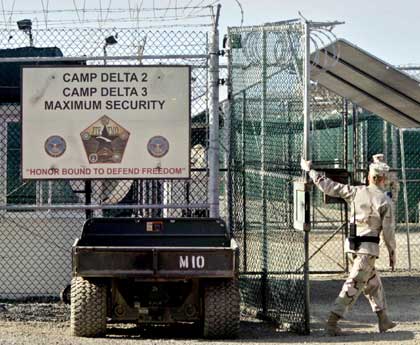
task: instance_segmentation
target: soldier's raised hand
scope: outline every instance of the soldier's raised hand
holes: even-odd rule
[[[309,172],[311,169],[312,161],[308,160],[306,160],[302,158],[301,161],[301,169],[307,172]]]

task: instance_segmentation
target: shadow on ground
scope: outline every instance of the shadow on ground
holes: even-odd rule
[[[420,276],[411,276],[388,273],[382,274],[382,280],[388,303],[388,312],[391,318],[398,322],[420,322]],[[311,315],[312,321],[322,323],[326,318],[334,300],[340,291],[343,283],[345,279],[345,275],[328,277],[329,276],[311,277],[310,290],[311,288]],[[351,321],[347,327],[351,327],[355,324],[372,324],[376,323],[376,316],[371,310],[368,302],[362,294],[346,319]]]
[[[357,323],[352,327],[348,327],[343,336],[337,337],[331,337],[327,336],[323,333],[321,324],[316,323],[312,324],[313,330],[310,335],[299,335],[283,331],[278,329],[273,325],[268,323],[255,320],[241,322],[240,338],[229,340],[223,340],[220,342],[237,343],[248,343],[252,344],[261,343],[298,344],[305,343],[320,342],[325,343],[338,344],[358,342],[370,342],[374,341],[376,343],[401,342],[414,339],[414,333],[406,330],[389,332],[382,334],[377,333],[371,326],[362,325]],[[120,327],[114,326],[109,326],[107,334],[107,338],[115,338],[123,340],[136,339],[151,339],[195,340],[197,343],[203,342],[207,343],[208,340],[202,339],[198,328],[185,325],[179,325],[177,326],[166,326],[145,327],[127,326]]]

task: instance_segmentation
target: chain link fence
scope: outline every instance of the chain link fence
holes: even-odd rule
[[[419,203],[420,199],[419,162],[419,150],[418,145],[420,130],[400,130],[381,118],[362,109],[318,85],[314,86],[312,92],[312,140],[314,164],[317,169],[339,175],[344,171],[348,172],[348,178],[342,176],[341,182],[365,183],[369,165],[374,154],[382,152],[391,168],[391,178],[397,182],[388,187],[395,205],[396,235],[399,256],[397,269],[401,271],[419,270],[418,260],[420,253],[418,249],[419,235]],[[327,204],[319,191],[314,190],[312,194],[312,227],[310,246],[310,268],[312,273],[332,273],[348,270],[348,262],[344,252],[344,242],[347,232],[348,209],[345,204]],[[387,250],[382,242],[381,247],[382,254],[377,263],[379,269],[388,270]],[[418,79],[418,68],[411,67],[403,71]]]
[[[1,215],[0,250],[0,298],[20,299],[37,296],[57,296],[60,290],[68,284],[71,274],[70,249],[75,238],[79,236],[88,211],[100,217],[122,216],[157,217],[208,217],[208,159],[207,155],[209,127],[208,102],[208,33],[195,31],[150,31],[118,29],[118,43],[104,48],[104,39],[117,33],[111,29],[52,29],[33,31],[37,56],[44,55],[44,60],[34,60],[35,48],[27,47],[29,37],[20,31],[6,30],[0,33],[2,48],[0,52],[0,134]],[[307,332],[309,319],[307,313],[305,289],[308,283],[302,270],[305,262],[303,233],[293,229],[293,181],[301,176],[299,161],[302,153],[303,123],[303,100],[302,77],[303,69],[302,26],[295,22],[255,27],[229,28],[228,38],[230,47],[229,70],[220,72],[222,77],[228,72],[231,100],[220,105],[221,152],[220,195],[221,216],[230,220],[230,226],[240,246],[240,262],[242,301],[247,310],[264,318],[274,320],[298,332]],[[84,181],[22,181],[21,176],[21,120],[19,98],[19,67],[25,64],[133,65],[142,64],[179,64],[192,66],[191,179],[186,181],[160,180],[96,180],[87,185]],[[363,182],[371,156],[382,151],[399,179],[399,189],[395,189],[399,261],[398,270],[420,270],[420,204],[420,172],[419,131],[400,131],[373,114],[368,113],[318,85],[312,85],[311,95],[312,128],[311,139],[314,164],[320,171],[349,172],[351,182]],[[348,265],[343,249],[348,213],[347,206],[339,203],[326,203],[323,195],[314,190],[311,202],[312,228],[309,245],[310,271],[314,273],[346,272]],[[101,205],[91,212],[84,209],[87,188],[91,190],[91,203]],[[181,204],[178,208],[142,208],[146,205],[160,205]],[[377,263],[382,270],[387,268],[386,254]],[[56,205],[73,205],[81,208],[56,210]],[[22,57],[23,61],[8,61],[12,57]],[[197,208],[188,205],[203,205]]]
[[[326,118],[320,121],[319,99],[312,105],[313,129],[314,164],[317,169],[332,173],[336,176],[347,170],[348,176],[340,180],[346,183],[366,183],[368,168],[374,154],[383,152],[391,169],[391,177],[397,181],[389,187],[395,207],[396,233],[399,257],[397,269],[401,271],[418,270],[419,251],[418,247],[420,186],[419,182],[419,155],[417,142],[420,138],[419,130],[399,130],[379,117],[364,110],[340,98],[329,93],[328,99],[332,106],[325,114]],[[325,204],[324,196],[314,188],[312,195],[312,221],[310,265],[311,273],[333,273],[348,270],[348,262],[344,252],[344,241],[347,231],[348,208],[345,204]],[[387,250],[382,242],[381,247],[382,254],[377,264],[379,269],[388,270]],[[315,98],[318,93],[314,90]]]
[[[400,246],[404,246],[400,252],[400,262],[397,266],[402,269],[416,270],[420,270],[420,168],[420,148],[418,144],[420,141],[420,129],[399,131],[389,124],[385,130],[384,143],[385,151],[392,160],[392,166],[398,169],[399,177],[399,185],[397,215]],[[410,67],[401,67],[400,69],[415,79],[420,80],[420,66],[412,66]],[[404,247],[407,248],[404,252]]]
[[[301,176],[299,164],[302,152],[303,124],[302,84],[303,64],[302,32],[300,24],[290,23],[229,29],[230,55],[231,115],[232,228],[241,248],[241,280],[245,305],[258,314],[304,329],[305,278],[303,273],[304,257],[304,235],[293,229],[293,181]],[[418,244],[420,211],[419,162],[418,144],[420,131],[400,131],[387,122],[317,84],[311,84],[311,150],[314,167],[345,183],[365,183],[372,154],[384,153],[396,182],[389,189],[393,194],[397,224],[396,233],[399,257],[398,269],[402,271],[418,270],[419,256]],[[347,204],[327,198],[314,188],[311,194],[311,230],[309,244],[309,264],[311,273],[344,273],[350,268],[344,249],[349,211]],[[386,248],[382,248],[382,255],[378,263],[379,269],[388,270]]]
[[[0,125],[1,129],[0,148],[1,201],[0,234],[0,298],[20,299],[37,296],[58,296],[60,290],[68,284],[71,277],[71,245],[80,233],[87,214],[104,217],[116,216],[165,217],[208,217],[208,167],[207,163],[208,131],[208,33],[199,31],[144,31],[132,29],[51,29],[47,30],[33,30],[34,47],[28,47],[28,37],[21,31],[7,30],[0,32],[1,49],[0,54]],[[87,65],[157,65],[162,64],[191,65],[191,180],[94,180],[88,183],[84,181],[34,181],[21,179],[21,153],[20,74],[20,66],[43,64],[66,65],[72,64]],[[105,38],[118,33],[118,43],[111,46],[104,46]],[[82,208],[87,202],[88,188],[92,205],[101,205],[91,212]],[[179,205],[179,208],[140,208],[146,205],[169,205]],[[61,205],[72,205],[74,209],[56,209]],[[201,207],[187,207],[190,205],[201,205]],[[9,58],[21,58],[17,61]],[[41,59],[33,58],[40,55]]]

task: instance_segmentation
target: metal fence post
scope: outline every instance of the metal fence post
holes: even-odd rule
[[[219,64],[219,37],[218,24],[221,5],[218,5],[213,25],[211,36],[209,55],[209,76],[208,80],[209,100],[209,153],[208,157],[209,171],[209,177],[208,196],[210,208],[210,217],[219,217],[219,144]]]
[[[394,127],[392,127],[391,136],[392,149],[391,147],[392,155],[392,167],[393,169],[397,169],[398,167],[398,162],[397,164],[398,156],[398,138],[397,140],[398,134],[398,129]]]
[[[304,115],[303,138],[303,157],[306,161],[311,159],[310,150],[310,95],[310,29],[310,23],[303,21],[304,37],[304,49],[303,64],[304,62],[303,71],[303,109]],[[309,228],[304,231],[304,265],[303,270],[305,290],[304,294],[305,304],[305,326],[304,324],[305,333],[310,334],[310,298],[309,275]],[[309,176],[306,173],[305,180],[308,181]]]
[[[348,123],[348,117],[349,107],[348,100],[344,100],[343,118],[344,140],[344,154],[343,152],[344,166],[344,167],[347,172],[349,167],[348,156],[348,135],[349,137],[348,128],[349,124]],[[346,224],[344,228],[344,235],[346,239],[348,236],[348,223],[349,215],[348,204],[346,203],[344,204],[345,220]],[[348,257],[345,252],[344,249],[344,244],[343,247],[343,257],[345,264],[345,272],[348,273],[349,271],[349,262]]]
[[[402,176],[404,189],[403,190],[404,201],[405,215],[406,228],[407,240],[407,248],[408,268],[410,272],[411,270],[411,263],[410,240],[410,236],[409,219],[408,198],[407,187],[406,168],[405,161],[404,138],[404,129],[400,129],[399,133],[400,137],[400,144],[401,164]]]
[[[225,144],[226,154],[225,165],[227,166],[226,179],[226,193],[227,201],[226,199],[227,211],[227,224],[231,235],[233,235],[233,177],[232,175],[234,171],[232,165],[232,144],[233,139],[232,130],[232,115],[234,107],[234,101],[232,88],[232,84],[230,79],[232,74],[231,71],[231,50],[228,42],[228,46],[225,47],[227,54],[227,65],[228,75],[226,79],[227,93],[227,100],[225,108],[224,106],[225,132]]]
[[[242,93],[243,97],[242,111],[241,118],[241,141],[242,145],[241,156],[241,161],[242,183],[242,191],[243,208],[242,212],[243,220],[242,218],[243,234],[243,269],[246,273],[248,269],[248,258],[247,254],[248,250],[247,243],[247,200],[246,196],[247,191],[246,184],[246,137],[245,133],[246,127],[246,117],[247,113],[246,100],[247,95],[245,89]]]
[[[357,149],[359,140],[358,139],[358,133],[357,129],[358,123],[358,113],[357,108],[353,103],[352,112],[352,129],[353,145],[352,149],[353,163],[353,172],[352,177],[351,184],[355,184],[357,180],[358,158],[359,157]]]
[[[1,133],[0,140],[1,145],[0,146],[0,155],[3,157],[4,161],[0,166],[0,205],[7,205],[7,166],[8,165],[7,158],[8,136],[8,124],[5,118],[4,119],[4,114],[1,114],[0,119],[0,129]]]
[[[84,189],[85,197],[85,205],[91,205],[92,191],[92,181],[90,180],[86,180],[84,185],[85,185]],[[86,219],[89,219],[93,217],[93,210],[87,209],[86,208],[85,213]]]
[[[233,182],[232,173],[233,175],[231,160],[231,149],[232,145],[231,126],[232,126],[231,122],[232,106],[228,100],[227,104],[224,109],[225,118],[225,146],[226,150],[225,157],[226,171],[226,175],[225,179],[226,183],[225,193],[226,199],[225,205],[226,205],[227,226],[231,235],[233,234],[233,212],[232,208],[233,200],[233,192],[232,188]]]
[[[386,121],[384,119],[383,122],[383,150],[384,158],[386,162],[389,162],[388,145],[388,125]]]
[[[262,225],[262,254],[263,258],[262,277],[262,298],[263,316],[267,316],[268,294],[268,249],[267,226],[267,201],[266,178],[266,154],[265,150],[266,142],[266,133],[265,129],[266,125],[266,119],[267,105],[266,103],[267,93],[267,34],[265,28],[262,28],[262,84],[261,107],[260,140],[261,138],[261,172],[260,170],[262,209],[261,219]]]

